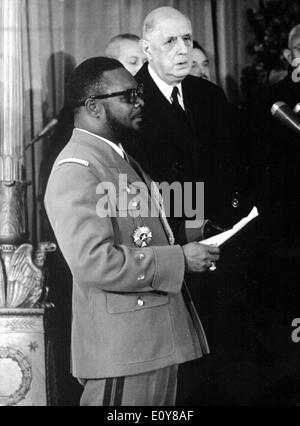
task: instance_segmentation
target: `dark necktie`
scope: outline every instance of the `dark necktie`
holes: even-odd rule
[[[182,107],[179,102],[178,99],[179,92],[178,87],[174,86],[171,96],[172,104],[171,104],[174,110],[176,111],[177,115],[184,119],[186,121],[188,120],[188,116],[186,112]]]
[[[174,86],[173,90],[171,95],[172,105],[174,108],[175,109],[182,114],[182,113],[185,114],[185,112],[183,108],[181,106],[178,99],[179,91],[177,86]]]

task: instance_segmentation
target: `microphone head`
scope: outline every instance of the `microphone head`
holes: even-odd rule
[[[280,108],[281,108],[285,106],[287,106],[287,104],[286,103],[282,101],[277,101],[279,102],[274,103],[271,108],[271,113],[274,117],[276,113]]]
[[[300,110],[300,103],[297,103],[294,108],[293,111],[294,113],[299,114]]]
[[[49,123],[44,127],[38,135],[40,137],[44,136],[46,134],[51,130],[58,124],[58,119],[56,118],[52,118]]]
[[[289,128],[294,131],[299,135],[300,129],[300,117],[294,112],[292,110],[285,102],[279,101],[275,103],[274,103],[271,108],[271,114],[283,124]]]

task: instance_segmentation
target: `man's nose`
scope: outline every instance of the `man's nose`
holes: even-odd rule
[[[178,37],[177,41],[178,51],[179,53],[183,54],[187,54],[188,52],[189,47],[187,46],[185,41],[182,39],[184,38]]]

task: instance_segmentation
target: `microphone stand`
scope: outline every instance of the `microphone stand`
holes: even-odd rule
[[[36,179],[35,160],[35,151],[33,148],[31,151],[31,182],[27,182],[32,185],[32,226],[32,239],[35,244],[38,240],[38,213],[37,208],[38,210],[37,187]],[[29,148],[33,147],[42,137],[46,135],[55,127],[58,122],[57,119],[52,119],[48,125],[44,128],[37,134],[31,140],[28,145],[25,146],[25,152]]]
[[[43,135],[39,134],[37,134],[30,142],[29,144],[25,146],[25,150],[26,150],[32,146],[37,142],[40,140]]]

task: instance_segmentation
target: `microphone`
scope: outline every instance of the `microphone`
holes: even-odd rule
[[[43,136],[47,134],[49,132],[57,125],[59,119],[53,118],[35,137],[39,139]]]
[[[36,143],[40,138],[44,136],[52,130],[58,123],[58,119],[54,118],[48,122],[48,123],[31,141],[25,148],[25,150]]]
[[[300,110],[300,103],[297,103],[293,109],[293,112],[297,114],[299,114]]]
[[[286,126],[288,127],[299,135],[300,133],[300,117],[294,112],[289,108],[287,104],[281,101],[274,103],[271,108],[271,114],[280,121]]]

